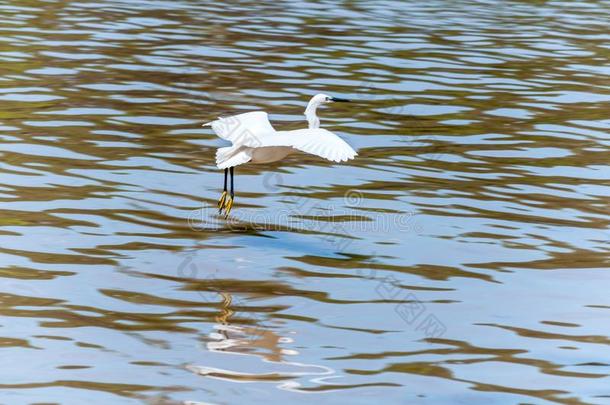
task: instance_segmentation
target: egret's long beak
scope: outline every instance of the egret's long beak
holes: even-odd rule
[[[341,98],[332,97],[331,96],[330,101],[337,102],[350,102],[350,100]]]

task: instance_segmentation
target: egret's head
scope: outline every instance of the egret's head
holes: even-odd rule
[[[335,102],[347,102],[350,100],[340,98],[332,97],[328,95],[324,94],[317,94],[310,100],[305,111],[305,115],[307,118],[309,124],[309,128],[319,128],[319,120],[316,114],[316,110],[319,105]]]
[[[309,104],[318,106],[318,105],[335,102],[347,102],[351,101],[347,99],[333,97],[325,94],[316,94],[311,100]]]

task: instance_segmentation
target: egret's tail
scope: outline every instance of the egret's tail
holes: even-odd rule
[[[226,147],[218,148],[216,152],[216,163],[218,164],[222,162],[227,160],[232,155],[236,148],[235,149],[232,145],[231,147]]]
[[[238,146],[233,146],[229,147],[225,147],[217,149],[216,156],[216,164],[219,169],[224,169],[246,163],[251,160],[251,149],[249,148]]]

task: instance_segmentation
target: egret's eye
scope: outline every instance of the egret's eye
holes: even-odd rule
[[[329,97],[325,97],[325,101],[330,101],[330,98]]]

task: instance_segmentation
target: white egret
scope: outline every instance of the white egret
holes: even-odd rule
[[[221,138],[231,142],[232,146],[219,148],[216,153],[216,164],[219,169],[224,169],[224,190],[218,202],[219,214],[225,209],[225,218],[230,214],[234,199],[234,167],[246,163],[253,163],[258,164],[275,162],[298,150],[336,162],[346,161],[354,158],[357,154],[348,144],[336,135],[325,129],[319,128],[320,122],[316,114],[317,108],[323,104],[335,102],[348,102],[349,100],[333,97],[323,94],[317,94],[310,100],[304,113],[309,124],[307,129],[287,131],[276,131],[268,120],[268,113],[261,111],[249,112],[216,120],[202,125],[212,127],[213,131]],[[229,172],[231,179],[231,191],[227,196],[227,176]]]

